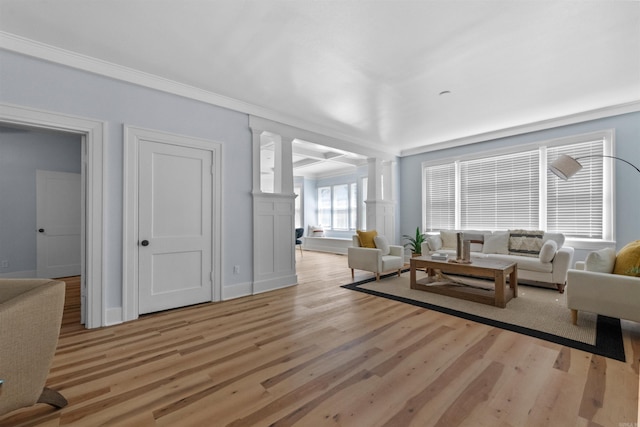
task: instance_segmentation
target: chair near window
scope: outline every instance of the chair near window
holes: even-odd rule
[[[367,271],[374,273],[377,281],[379,281],[381,273],[395,271],[399,277],[404,264],[404,247],[397,245],[390,245],[385,236],[379,236],[375,230],[371,231],[363,231],[357,230],[357,235],[352,235],[352,242],[353,246],[348,248],[348,265],[351,270],[352,280],[355,279],[354,271],[355,269]]]
[[[301,238],[302,238],[304,232],[304,228],[296,228],[295,231],[295,245],[298,246],[299,246],[300,250],[301,256],[303,256],[302,246],[302,242]]]
[[[578,324],[578,311],[589,312],[622,319],[640,322],[640,240],[636,240],[623,247],[617,254],[613,248],[606,248],[588,253],[585,261],[576,262],[575,269],[568,270],[566,306],[571,310],[573,324]]]

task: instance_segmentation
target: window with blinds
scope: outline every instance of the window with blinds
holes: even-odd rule
[[[357,187],[356,183],[350,183],[321,187],[318,188],[317,199],[318,219],[320,224],[328,229],[339,230],[352,230],[356,228],[358,203],[357,202]]]
[[[607,201],[612,190],[612,183],[605,179],[605,160],[602,156],[610,153],[612,134],[608,131],[595,133],[590,136],[573,137],[542,144],[517,152],[479,158],[454,160],[439,164],[424,164],[423,169],[423,226],[426,231],[451,230],[472,230],[542,229],[552,232],[563,232],[567,238],[608,239],[612,225],[604,223],[607,217],[611,218],[613,206]],[[561,154],[569,155],[579,160],[584,168],[567,181],[561,180],[548,171],[548,165]]]
[[[548,171],[547,188],[547,231],[563,232],[566,236],[603,239],[603,171],[604,157],[598,157],[604,155],[602,140],[567,146],[548,148],[548,165],[561,154],[569,155],[578,160],[584,167],[567,181],[558,179],[552,173]],[[586,156],[596,156],[592,157],[580,158]]]
[[[432,231],[455,228],[455,180],[456,176],[454,163],[449,163],[425,168],[423,172],[424,180],[424,194],[425,204],[424,213],[426,226],[424,228],[425,231]]]
[[[520,229],[534,229],[539,227],[539,167],[540,156],[538,150],[460,162],[460,227],[464,229],[497,230]]]

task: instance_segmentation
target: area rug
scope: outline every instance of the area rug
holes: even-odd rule
[[[570,311],[566,306],[566,294],[561,294],[554,290],[520,284],[518,297],[509,301],[506,308],[502,308],[409,288],[409,274],[407,269],[399,278],[395,273],[384,276],[377,282],[373,278],[341,286],[344,288],[394,300],[519,333],[617,360],[625,361],[622,333],[619,319],[583,312],[579,313],[579,325],[572,325]],[[478,288],[482,287],[482,281],[475,282],[468,278],[461,278],[461,281]],[[425,276],[425,272],[418,272],[418,279]]]

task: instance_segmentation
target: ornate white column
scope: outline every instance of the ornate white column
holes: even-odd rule
[[[292,138],[283,137],[270,131],[268,137],[274,142],[274,193],[269,193],[261,191],[261,140],[264,136],[265,130],[252,128],[253,138],[253,237],[254,274],[252,294],[260,293],[297,284],[297,278],[295,270],[294,221],[294,206],[292,152]]]
[[[368,161],[368,177],[367,200],[365,201],[367,208],[367,228],[370,230],[375,230],[380,234],[385,236],[392,243],[396,243],[395,222],[395,217],[396,203],[393,199],[393,183],[394,179],[393,174],[392,162],[382,160],[371,157]]]

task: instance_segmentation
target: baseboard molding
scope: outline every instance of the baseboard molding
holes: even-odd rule
[[[113,308],[107,308],[105,311],[105,326],[111,326],[123,323],[123,311],[122,307],[117,307]]]
[[[298,284],[297,275],[292,275],[290,276],[280,277],[273,279],[269,279],[257,282],[254,282],[253,290],[253,294],[258,294],[274,290],[288,287],[293,286]]]
[[[224,301],[251,295],[253,286],[251,282],[246,282],[244,283],[239,283],[226,286],[222,286],[222,300]]]

